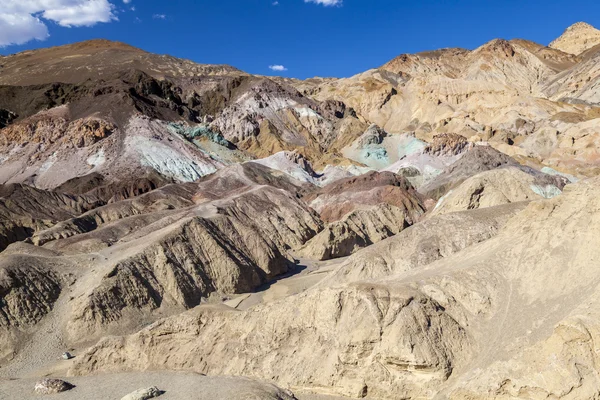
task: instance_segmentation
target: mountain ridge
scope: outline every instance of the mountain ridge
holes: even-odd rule
[[[258,391],[266,380],[291,391],[270,387],[268,398],[315,400],[314,393],[354,398],[563,399],[591,398],[600,391],[597,306],[599,236],[600,114],[600,44],[575,55],[523,39],[493,39],[472,50],[451,48],[398,56],[383,65],[348,78],[291,79],[248,74],[233,67],[201,64],[146,52],[123,43],[95,40],[0,58],[0,396],[8,386],[12,397],[30,398],[30,377],[71,379],[85,389],[132,376],[178,376],[189,381],[192,373],[205,374],[205,383],[223,382],[217,375],[243,376]],[[588,25],[572,27],[556,47],[591,45]],[[58,359],[65,350],[76,357],[70,361]],[[82,397],[79,386],[64,398]],[[172,398],[185,398],[166,385]]]

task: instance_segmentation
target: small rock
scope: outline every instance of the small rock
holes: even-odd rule
[[[65,360],[68,360],[74,358],[69,352],[65,352],[62,354],[62,358]]]
[[[37,382],[34,389],[35,393],[40,394],[46,395],[59,393],[70,390],[75,387],[75,386],[68,382],[58,379],[51,379],[47,378]]]
[[[145,400],[157,397],[164,393],[155,386],[153,387],[143,389],[139,389],[123,397],[121,400]]]

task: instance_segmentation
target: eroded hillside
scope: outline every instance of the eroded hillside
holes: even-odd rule
[[[0,57],[0,396],[19,392],[35,377],[70,377],[79,386],[56,397],[89,396],[90,384],[116,395],[105,374],[127,387],[152,376],[175,399],[189,386],[209,398],[219,398],[314,399],[321,395],[382,399],[577,399],[598,397],[600,382],[595,335],[599,332],[595,300],[600,277],[597,271],[600,214],[598,170],[600,30],[578,22],[548,46],[524,40],[494,40],[475,49],[445,49],[399,56],[382,66],[350,78],[298,80],[251,75],[230,66],[208,65],[148,53],[122,43],[99,40]]]

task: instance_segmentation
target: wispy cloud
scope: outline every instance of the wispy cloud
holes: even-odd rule
[[[274,71],[280,72],[287,71],[287,68],[285,66],[281,65],[270,65],[269,68],[270,69]]]
[[[325,6],[327,7],[332,6],[340,6],[343,4],[343,0],[304,0],[305,3],[313,3]]]
[[[160,19],[164,20],[168,17],[164,14],[154,14],[153,17],[155,19]]]

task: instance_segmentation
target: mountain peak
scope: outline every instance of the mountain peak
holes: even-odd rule
[[[585,22],[581,21],[573,24],[566,29],[566,31],[571,31],[592,30],[597,30],[593,26]]]
[[[551,43],[550,43],[549,47],[560,50],[567,53],[578,55],[600,43],[600,30],[585,22],[577,22],[566,29],[562,35]]]

